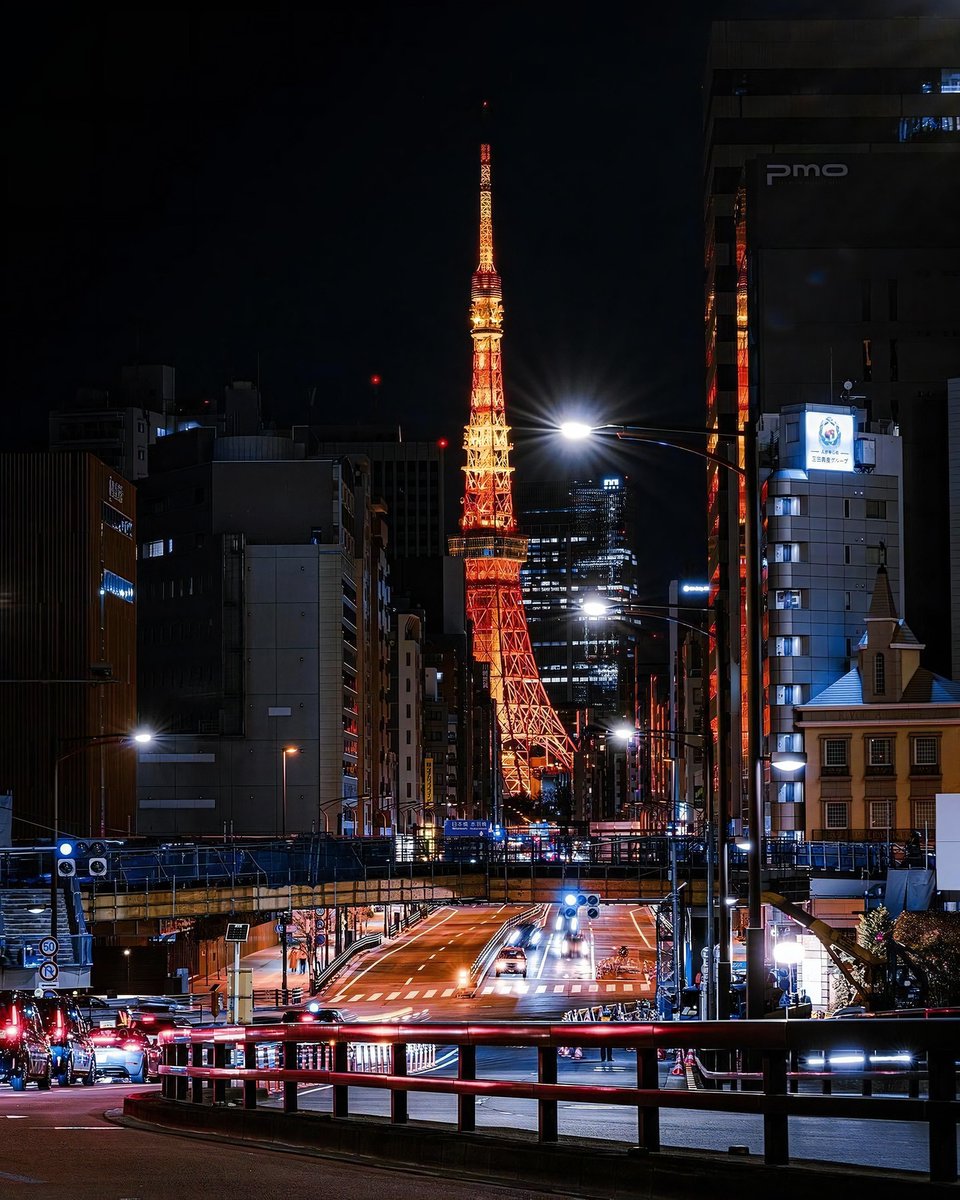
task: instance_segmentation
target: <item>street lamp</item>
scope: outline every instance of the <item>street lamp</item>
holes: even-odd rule
[[[748,858],[747,1017],[761,1018],[764,1010],[764,942],[762,922],[762,890],[761,871],[764,829],[761,746],[763,724],[760,544],[761,526],[757,429],[749,416],[740,430],[724,430],[717,428],[660,426],[645,424],[607,424],[595,427],[573,420],[561,424],[560,431],[568,439],[581,440],[595,435],[612,437],[622,441],[646,442],[690,453],[738,476],[744,485],[745,533],[745,586],[744,590],[747,672],[746,716],[748,775],[748,811],[752,848]],[[711,441],[743,442],[743,466],[704,446],[676,438],[705,438]]]
[[[57,910],[58,888],[57,862],[59,835],[59,771],[61,763],[97,745],[123,744],[131,743],[144,744],[151,742],[154,736],[149,730],[139,730],[131,734],[122,733],[91,735],[70,739],[74,744],[54,756],[53,783],[53,806],[51,884],[51,910],[50,935],[56,940],[58,929],[58,914]],[[105,815],[101,811],[100,836],[105,836]]]
[[[284,747],[281,753],[282,769],[282,837],[286,839],[287,813],[287,759],[288,755],[297,754],[302,753],[302,749],[296,746]]]

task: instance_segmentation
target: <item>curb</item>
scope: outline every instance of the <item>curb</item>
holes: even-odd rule
[[[806,1200],[818,1190],[869,1191],[872,1200],[903,1200],[903,1196],[958,1196],[954,1185],[934,1184],[915,1173],[803,1162],[784,1167],[769,1167],[756,1157],[676,1150],[647,1153],[641,1147],[567,1137],[562,1143],[542,1144],[536,1138],[450,1131],[449,1126],[423,1121],[396,1126],[381,1118],[359,1117],[342,1120],[325,1114],[191,1104],[167,1100],[156,1092],[125,1097],[122,1119],[154,1131],[256,1144],[259,1148],[343,1158],[370,1166],[426,1172],[439,1178],[448,1175],[609,1200],[642,1196],[645,1200],[701,1200],[706,1193],[716,1200],[738,1199],[758,1188],[783,1200]]]

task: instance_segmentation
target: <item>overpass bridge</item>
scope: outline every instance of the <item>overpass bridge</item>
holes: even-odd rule
[[[360,838],[310,834],[281,839],[242,839],[151,842],[133,839],[121,842],[74,841],[70,871],[65,871],[49,845],[0,850],[0,888],[49,887],[54,868],[64,889],[78,895],[88,927],[105,923],[279,912],[287,909],[478,900],[493,903],[530,904],[554,902],[568,889],[595,892],[606,902],[658,902],[683,883],[688,905],[705,905],[710,874],[704,842],[699,838],[626,835],[580,842],[574,860],[551,848],[513,849],[506,845],[454,838],[413,845],[404,857],[393,838]],[[890,846],[883,843],[806,843],[768,838],[764,846],[763,885],[792,899],[805,899],[810,872],[836,872],[879,879],[889,864]],[[745,852],[729,846],[731,879],[746,888]]]

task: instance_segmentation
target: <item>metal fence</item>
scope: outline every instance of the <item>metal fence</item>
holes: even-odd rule
[[[350,1088],[375,1088],[389,1091],[391,1123],[407,1123],[409,1093],[451,1094],[457,1098],[457,1131],[475,1132],[477,1098],[499,1096],[533,1100],[537,1103],[539,1141],[559,1142],[558,1105],[562,1102],[628,1106],[636,1112],[638,1143],[646,1153],[660,1150],[660,1112],[666,1108],[761,1115],[763,1123],[763,1151],[766,1164],[786,1165],[790,1163],[789,1119],[796,1116],[834,1120],[881,1119],[926,1124],[931,1182],[957,1182],[957,1057],[960,1050],[960,1020],[874,1020],[855,1023],[818,1021],[776,1022],[751,1021],[656,1024],[578,1024],[576,1041],[581,1045],[618,1047],[636,1052],[636,1082],[619,1086],[558,1084],[558,1049],[570,1042],[570,1025],[545,1023],[464,1025],[357,1025],[244,1027],[163,1032],[162,1096],[174,1104],[203,1104],[205,1087],[215,1103],[225,1104],[228,1084],[240,1084],[244,1109],[256,1108],[258,1085],[282,1085],[284,1113],[296,1113],[300,1084],[330,1084],[334,1117],[348,1120]],[[866,1053],[897,1046],[911,1050],[925,1070],[927,1096],[829,1095],[790,1090],[799,1057],[849,1046],[852,1035]],[[753,1090],[665,1089],[659,1084],[658,1053],[679,1049],[695,1054],[722,1052],[758,1064]],[[532,1047],[537,1050],[537,1078],[533,1081],[476,1076],[478,1046]],[[458,1064],[456,1078],[408,1074],[409,1046],[455,1046]],[[281,1045],[283,1064],[299,1064],[303,1047],[320,1043],[332,1046],[332,1064],[321,1068],[261,1065],[264,1044]],[[374,1073],[351,1066],[350,1045],[374,1043],[390,1054],[388,1073]]]

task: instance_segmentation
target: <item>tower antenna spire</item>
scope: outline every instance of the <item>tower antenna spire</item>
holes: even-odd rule
[[[517,533],[512,496],[509,429],[506,418],[501,358],[502,322],[502,287],[494,264],[490,143],[480,146],[479,262],[472,278],[470,317],[473,359],[470,417],[463,436],[466,458],[461,536],[450,539],[450,554],[464,558],[467,614],[474,627],[474,657],[490,666],[490,689],[501,737],[501,767],[506,795],[538,795],[543,776],[572,769],[573,747],[545,692],[532,651],[520,585],[520,568],[527,556],[527,540]]]

